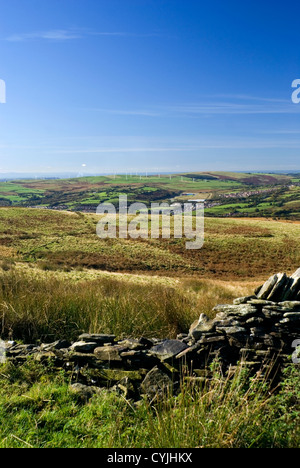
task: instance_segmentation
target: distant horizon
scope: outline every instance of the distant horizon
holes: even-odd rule
[[[150,176],[169,175],[194,174],[224,173],[251,174],[276,174],[281,175],[296,174],[300,174],[300,167],[299,170],[264,170],[266,171],[258,170],[251,170],[246,171],[242,170],[236,170],[228,171],[224,170],[198,171],[179,171],[154,172],[140,171],[129,173],[131,172],[105,172],[81,174],[75,172],[51,173],[42,173],[24,172],[20,173],[16,172],[6,173],[0,173],[0,181],[7,180],[30,179],[51,179],[55,178],[60,179],[78,178],[99,177],[125,176],[126,175],[134,177],[138,176],[138,177],[142,176],[146,178]]]

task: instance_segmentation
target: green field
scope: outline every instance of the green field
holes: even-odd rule
[[[72,179],[38,180],[31,180],[0,182],[0,206],[36,206],[77,211],[84,211],[95,212],[97,207],[100,203],[109,202],[117,205],[120,195],[127,195],[129,203],[142,202],[149,206],[153,202],[167,202],[174,201],[184,202],[190,199],[207,199],[207,215],[217,217],[252,216],[299,220],[300,196],[300,178],[294,175],[267,174],[219,173],[213,172],[208,173],[175,174],[150,176],[129,174],[109,176],[87,177]]]
[[[182,397],[164,399],[155,408],[145,400],[135,407],[130,402],[104,390],[99,395],[95,395],[88,404],[83,404],[77,394],[70,390],[67,376],[63,374],[51,374],[51,368],[46,375],[43,365],[30,361],[17,369],[7,365],[2,366],[0,378],[0,448],[7,448],[138,448],[165,449],[218,448],[299,448],[299,377],[293,368],[289,369],[276,395],[268,393],[263,380],[253,379],[249,382],[244,372],[237,372],[232,382],[223,382],[217,371],[211,384],[201,389],[183,388]]]

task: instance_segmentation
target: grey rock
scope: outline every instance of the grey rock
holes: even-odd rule
[[[291,278],[291,283],[289,288],[283,298],[284,301],[290,300],[294,300],[297,298],[300,288],[300,278],[298,277],[294,277],[296,278]]]
[[[184,343],[178,340],[166,340],[150,349],[149,353],[162,361],[163,361],[175,358],[177,355],[189,347]]]
[[[268,279],[262,287],[257,295],[257,298],[262,299],[267,299],[269,296],[274,287],[277,282],[278,278],[278,276],[279,275],[275,274]]]
[[[233,305],[220,305],[214,308],[215,319],[211,320],[204,314],[191,326],[189,334],[179,334],[176,340],[147,339],[143,338],[139,339],[128,338],[116,343],[115,335],[82,334],[77,342],[72,344],[62,341],[39,345],[19,345],[12,343],[6,350],[7,354],[6,358],[16,365],[22,365],[30,355],[46,367],[50,360],[57,369],[65,368],[72,376],[72,382],[79,382],[72,387],[83,401],[88,401],[94,393],[100,391],[99,387],[109,388],[128,398],[139,399],[142,393],[154,398],[168,391],[179,390],[180,386],[181,370],[189,372],[196,368],[201,372],[206,372],[207,368],[217,356],[225,376],[234,369],[239,361],[245,361],[251,372],[261,365],[265,365],[280,352],[287,354],[281,361],[286,365],[290,360],[291,343],[300,336],[300,269],[290,277],[283,273],[274,275],[256,292],[257,296],[246,296],[235,300]],[[206,374],[196,376],[206,378]]]
[[[5,344],[6,349],[8,349],[12,348],[12,347],[17,345],[17,342],[13,341],[6,341]]]
[[[252,300],[256,298],[256,296],[254,295],[250,295],[252,296],[247,296],[235,299],[233,302],[234,306],[235,305],[245,304]]]
[[[71,343],[69,341],[65,340],[59,340],[52,343],[47,344],[43,344],[40,346],[40,350],[43,351],[50,351],[57,350],[68,349],[71,345]]]
[[[215,344],[219,344],[223,346],[226,341],[226,337],[222,334],[217,334],[219,335],[209,336],[210,337],[203,336],[200,341],[199,343],[200,343],[203,345]]]
[[[282,312],[277,310],[270,309],[264,308],[262,311],[262,313],[265,318],[265,319],[275,321],[280,319],[281,317],[282,319]]]
[[[229,318],[220,320],[216,319],[214,322],[215,326],[218,327],[225,327],[238,326],[240,325],[240,321],[233,317]]]
[[[252,316],[257,314],[258,312],[257,308],[253,306],[250,304],[242,304],[240,305],[220,305],[216,306],[213,310],[217,313],[216,319],[223,319],[227,316],[227,318],[231,316],[240,317],[246,319],[251,317]],[[223,316],[225,315],[219,315],[219,313],[224,313],[227,315]]]
[[[139,340],[131,339],[127,339],[118,342],[118,345],[126,347],[129,350],[142,350],[145,348],[143,344],[141,344]]]
[[[219,327],[218,326],[217,331],[223,332],[227,335],[232,335],[230,336],[239,335],[245,335],[247,334],[247,330],[243,327],[233,326],[231,327]]]
[[[260,326],[264,323],[264,319],[260,317],[252,317],[247,320],[246,319],[245,325],[251,327],[251,328]]]
[[[114,343],[115,337],[116,339],[115,335],[99,334],[89,334],[85,333],[85,334],[80,335],[78,341],[91,342],[97,343],[98,346],[104,345],[106,343],[110,344]]]
[[[204,332],[210,332],[214,330],[215,328],[214,321],[209,319],[205,314],[201,314],[198,322],[194,322],[189,331],[189,335],[193,337],[196,341],[199,340],[203,333]]]
[[[97,343],[93,342],[90,342],[80,341],[72,344],[70,348],[71,351],[83,353],[89,353],[93,352],[96,347],[97,349]]]
[[[184,350],[176,356],[176,359],[188,358],[192,358],[192,357],[201,347],[202,346],[198,343],[196,343],[196,344],[189,347]]]
[[[189,335],[185,333],[179,333],[181,334],[177,335],[176,339],[181,341],[187,339],[189,339]]]
[[[300,301],[285,301],[278,304],[281,307],[290,309],[292,311],[297,310],[295,311],[300,311]]]
[[[291,278],[295,279],[300,278],[300,267],[299,270],[298,268],[294,274],[292,274]]]
[[[66,358],[67,364],[71,366],[74,362],[74,365],[79,368],[87,366],[91,366],[92,367],[96,366],[97,362],[95,355],[91,353],[71,352]]]
[[[46,363],[56,358],[56,354],[52,351],[44,351],[42,352],[38,352],[34,354],[34,360],[41,363]]]
[[[272,290],[268,296],[267,299],[272,301],[274,302],[278,302],[282,300],[286,293],[286,287],[289,282],[289,279],[285,273],[281,273],[277,275],[277,281]]]
[[[251,299],[248,303],[254,306],[271,306],[276,305],[276,303],[272,301],[268,301],[263,299]]]
[[[135,368],[136,369],[150,369],[156,365],[157,363],[157,359],[149,354],[148,351],[144,350],[128,350],[130,351],[121,352],[120,355],[121,359],[122,357],[123,364],[131,369]]]
[[[263,337],[263,339],[264,345],[268,347],[269,348],[274,346],[275,342],[274,338],[270,335],[269,334],[265,334]]]
[[[8,349],[7,350],[7,357],[14,356],[26,356],[33,353],[38,351],[38,347],[35,347],[37,346],[31,344],[27,345],[26,344],[22,345],[20,344],[16,344],[18,345],[13,346]]]
[[[282,311],[282,307],[279,305],[278,304],[280,303],[276,303],[276,304],[271,306],[269,305],[265,306],[262,310],[267,310],[280,312]]]
[[[218,312],[218,314],[217,312],[214,320],[216,324],[219,321],[228,320],[228,315],[224,312]],[[216,307],[212,310],[216,312]]]
[[[94,351],[94,353],[97,359],[101,361],[108,362],[121,362],[122,360],[120,353],[126,351],[126,348],[121,346],[104,346],[102,347],[97,347]]]
[[[252,336],[259,337],[263,337],[265,334],[265,329],[262,327],[254,327],[250,329],[250,333]]]
[[[155,367],[150,371],[148,372],[146,376],[141,385],[142,392],[152,399],[164,393],[169,392],[172,388],[172,382],[169,376],[157,367]]]

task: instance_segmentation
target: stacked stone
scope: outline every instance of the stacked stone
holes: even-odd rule
[[[190,337],[196,342],[201,343],[218,342],[220,350],[222,343],[217,341],[220,337],[233,348],[237,348],[240,352],[244,353],[246,348],[252,356],[254,351],[261,351],[258,355],[263,356],[263,351],[269,352],[292,354],[292,342],[300,338],[300,268],[290,277],[283,273],[272,276],[266,283],[256,290],[254,295],[235,299],[233,305],[218,305],[213,310],[216,318],[209,320],[205,315],[201,315],[199,321],[193,324],[190,330]]]
[[[226,375],[234,369],[240,362],[252,372],[258,372],[276,358],[277,368],[292,363],[293,342],[300,339],[300,269],[290,277],[282,273],[272,276],[266,283],[256,290],[254,295],[236,299],[232,305],[218,305],[213,310],[214,319],[210,319],[204,314],[192,325],[188,334],[179,335],[176,340],[164,340],[140,338],[117,341],[115,335],[91,334],[82,334],[74,344],[63,340],[50,344],[36,345],[20,345],[13,343],[8,344],[6,350],[6,358],[18,365],[30,355],[37,361],[47,364],[50,360],[52,364],[69,372],[73,380],[73,389],[88,397],[104,388],[112,388],[129,398],[138,399],[143,395],[153,398],[166,389],[178,390],[183,377],[187,380],[200,383],[210,378],[209,365],[218,358],[222,372]]]
[[[300,267],[291,277],[287,277],[286,273],[281,273],[274,275],[261,287],[256,291],[257,298],[271,301],[276,302],[296,301],[300,301]]]

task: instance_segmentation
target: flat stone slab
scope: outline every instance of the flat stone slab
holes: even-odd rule
[[[256,296],[254,295],[250,295],[252,296],[247,296],[238,298],[233,301],[234,306],[235,305],[238,305],[245,304],[251,301],[252,300],[256,299]]]
[[[267,299],[278,280],[278,275],[274,275],[268,279],[262,287],[257,295],[257,298],[260,299]]]
[[[217,331],[223,332],[227,335],[233,335],[231,336],[240,335],[247,335],[247,331],[245,328],[236,326],[233,326],[229,327],[217,327]]]
[[[259,305],[265,306],[269,305],[270,306],[278,304],[272,301],[269,301],[261,299],[250,299],[252,300],[248,301],[249,304],[256,305],[261,306]]]
[[[278,303],[278,305],[284,308],[288,308],[294,311],[294,310],[298,311],[299,310],[300,312],[300,301],[286,301]]]
[[[189,347],[184,343],[180,341],[176,340],[166,340],[161,343],[155,346],[149,350],[149,353],[154,356],[163,361],[166,360],[174,358],[180,353],[181,353],[186,349]]]
[[[277,302],[281,300],[286,294],[290,284],[290,278],[284,273],[278,275],[278,279],[277,282],[268,297],[268,300],[270,300],[274,302]]]
[[[93,352],[96,347],[98,346],[97,343],[93,342],[90,342],[80,341],[72,344],[70,348],[71,351],[83,353],[89,353]]]
[[[119,346],[102,346],[104,347],[99,347],[94,350],[94,353],[97,359],[101,361],[108,362],[121,362],[122,360],[120,353],[124,351],[126,348]]]
[[[269,278],[261,288],[257,292],[257,299],[269,300],[274,302],[287,301],[295,301],[300,299],[300,268],[291,276],[287,276],[286,273],[278,273]]]
[[[256,307],[251,305],[252,304],[243,304],[239,305],[220,305],[216,306],[213,310],[217,313],[216,318],[221,320],[225,318],[225,316],[223,315],[218,315],[224,313],[229,317],[230,316],[242,317],[245,318],[249,318],[254,315],[255,315],[259,312],[258,311]]]
[[[115,335],[101,334],[89,334],[85,333],[85,334],[80,335],[78,341],[91,342],[97,343],[100,346],[107,343],[107,344],[111,344],[114,343],[115,337],[116,339]]]

